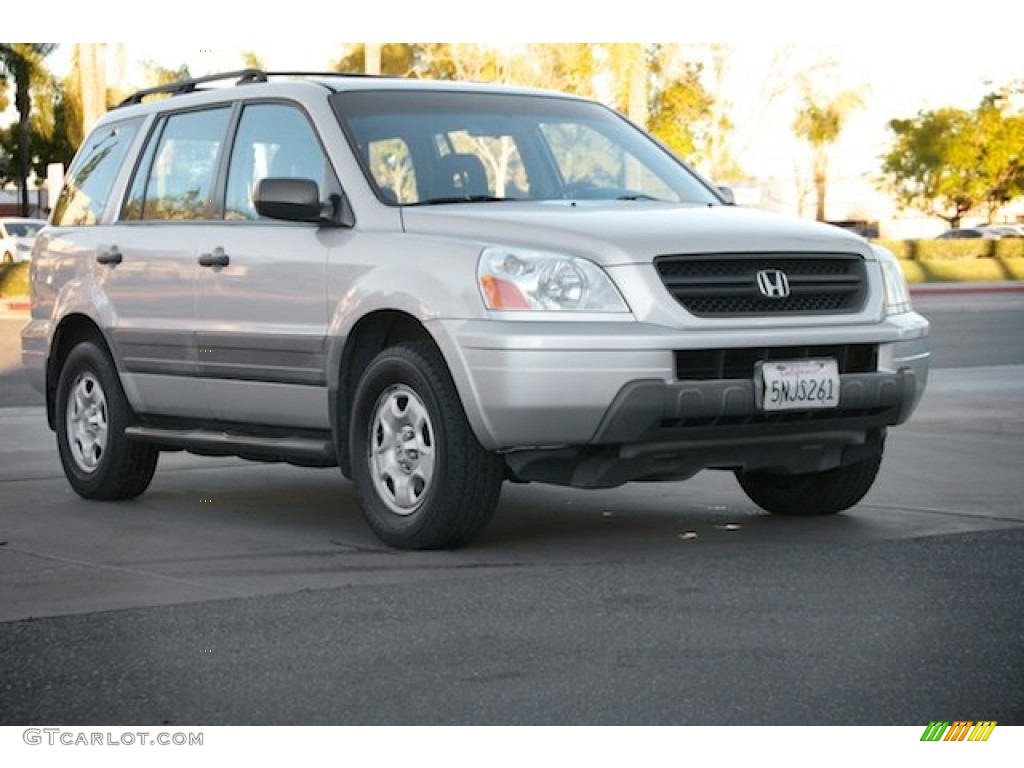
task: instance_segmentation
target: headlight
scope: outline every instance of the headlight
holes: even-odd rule
[[[885,293],[886,314],[893,315],[911,311],[911,300],[909,287],[898,259],[886,248],[876,245],[872,246],[882,270]]]
[[[478,264],[478,283],[486,307],[491,310],[514,311],[544,311],[559,310],[624,313],[630,311],[618,291],[606,273],[594,263],[582,258],[540,251],[492,247],[482,251]]]

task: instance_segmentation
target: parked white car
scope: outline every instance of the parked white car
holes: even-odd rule
[[[950,229],[938,235],[936,239],[999,239],[1002,235],[984,227],[971,227],[967,228]]]
[[[979,227],[977,228],[985,233],[989,233],[998,238],[1015,238],[1024,237],[1024,227],[1008,224],[993,224]]]
[[[46,224],[45,220],[25,218],[3,217],[0,221],[0,261],[6,264],[28,260],[37,234]]]

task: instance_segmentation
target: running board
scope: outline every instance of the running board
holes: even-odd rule
[[[303,466],[323,467],[336,466],[337,460],[332,440],[325,438],[289,436],[285,437],[265,437],[196,429],[180,430],[141,426],[130,426],[125,429],[125,436],[132,440],[153,444],[161,448],[186,451],[206,456],[236,456],[254,461],[286,462]]]

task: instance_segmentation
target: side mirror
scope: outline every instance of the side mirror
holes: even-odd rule
[[[723,201],[727,205],[735,205],[735,197],[732,189],[727,186],[717,186],[716,190]]]
[[[254,195],[254,204],[257,211],[261,216],[289,221],[319,223],[322,218],[322,208],[318,186],[315,182],[309,179],[291,178],[264,178],[258,182]]]

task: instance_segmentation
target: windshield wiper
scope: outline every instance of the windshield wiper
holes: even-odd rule
[[[629,194],[616,197],[616,200],[629,201],[652,201],[665,202],[664,200],[644,193],[637,193],[635,194]]]
[[[411,206],[420,206],[444,204],[487,202],[506,201],[515,199],[516,198],[498,197],[487,195],[466,195],[464,196],[456,196],[432,198],[408,204]]]

